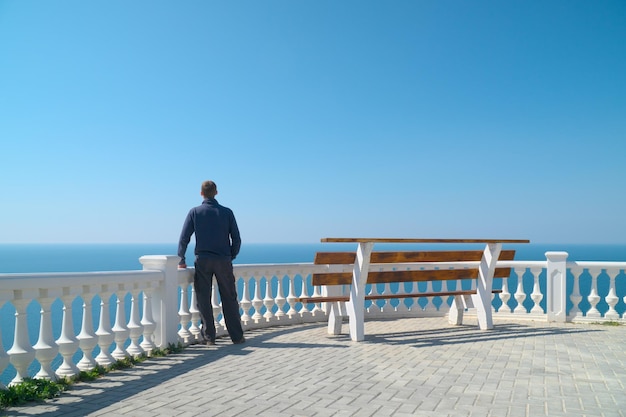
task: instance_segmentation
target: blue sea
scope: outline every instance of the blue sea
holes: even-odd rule
[[[77,272],[138,270],[142,268],[138,259],[144,255],[171,255],[177,253],[177,243],[169,244],[0,244],[0,273]],[[240,254],[233,263],[238,264],[277,263],[301,263],[312,262],[316,251],[355,250],[355,244],[316,243],[286,244],[243,244]],[[516,260],[545,260],[545,251],[565,251],[569,253],[568,260],[585,261],[626,261],[626,244],[527,244],[523,245],[505,245],[505,249],[516,249]],[[0,307],[0,317],[2,340],[5,351],[13,344],[13,307],[7,304]],[[375,250],[413,249],[438,250],[463,248],[467,249],[469,245],[418,245],[378,244]],[[31,341],[35,342],[37,338],[38,318],[38,307],[34,303],[28,312]],[[11,380],[15,372],[10,365],[0,377],[0,381],[6,384]],[[60,317],[53,317],[55,338],[58,336]],[[193,264],[193,246],[189,246],[187,254],[188,263]],[[80,321],[80,303],[73,308]],[[622,292],[626,282],[618,282],[618,291]],[[469,246],[474,249],[483,249],[482,245]],[[617,310],[623,310],[623,304],[621,300]],[[599,283],[599,293],[604,293]],[[528,284],[532,289],[532,280]]]
[[[168,255],[177,253],[177,243],[169,244],[0,244],[0,273],[71,272],[130,270],[142,269],[138,259],[144,255]],[[317,243],[275,244],[244,244],[234,264],[269,263],[289,263],[312,262],[315,252],[321,250],[352,250],[357,247],[351,244]],[[626,261],[626,244],[523,244],[521,245],[505,245],[505,249],[516,249],[516,260],[544,260],[546,251],[565,251],[569,253],[568,260],[587,261]],[[439,249],[458,248],[458,245],[413,245],[379,244],[375,250],[412,249]],[[193,260],[193,246],[189,246],[187,253],[188,260]],[[476,249],[482,249],[482,245],[476,245]]]

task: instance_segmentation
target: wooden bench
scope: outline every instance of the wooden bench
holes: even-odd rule
[[[329,302],[329,313],[328,331],[332,334],[340,334],[342,319],[347,314],[350,320],[350,333],[353,340],[358,341],[364,339],[363,324],[365,300],[394,299],[440,296],[453,296],[454,300],[449,312],[450,322],[454,324],[462,324],[464,309],[476,306],[479,317],[479,324],[482,329],[489,329],[493,327],[491,317],[491,293],[501,291],[492,289],[492,278],[504,278],[510,276],[510,268],[495,268],[496,260],[509,261],[514,259],[515,250],[501,250],[502,243],[528,243],[528,240],[392,239],[368,239],[326,238],[321,242],[358,242],[359,246],[356,252],[317,252],[313,263],[320,265],[328,265],[329,272],[313,274],[311,284],[315,286],[322,286],[325,290],[322,296],[302,297],[296,300],[305,303]],[[477,283],[470,289],[461,289],[449,290],[446,285],[442,285],[442,291],[421,292],[417,291],[382,294],[365,294],[365,285],[368,284],[411,283],[458,280],[471,279]],[[411,251],[390,251],[372,252],[372,246],[376,242],[415,243],[482,243],[486,245],[485,250]],[[349,295],[344,292],[346,288],[350,288]],[[351,270],[346,271],[347,266],[351,266]]]

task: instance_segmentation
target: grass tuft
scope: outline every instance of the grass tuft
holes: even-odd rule
[[[110,371],[131,368],[138,363],[145,361],[148,357],[145,354],[138,357],[131,357],[125,358],[105,367],[98,365],[94,369],[87,371],[82,371],[72,379],[63,378],[56,381],[52,381],[45,379],[26,378],[20,383],[10,386],[5,390],[0,388],[0,411],[9,407],[22,405],[34,401],[43,401],[57,397],[64,391],[69,390],[74,383],[79,382],[92,381],[101,377]],[[150,356],[161,357],[171,354],[179,353],[184,350],[184,345],[180,342],[177,344],[169,344],[167,348],[163,349],[156,349],[152,351]]]

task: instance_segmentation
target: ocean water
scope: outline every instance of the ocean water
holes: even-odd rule
[[[143,268],[137,259],[144,255],[167,255],[176,254],[178,246],[174,243],[169,244],[0,244],[0,273],[75,272],[136,270]],[[349,250],[356,250],[356,244],[314,243],[302,244],[243,244],[241,251],[234,264],[276,263],[299,263],[312,262],[316,251]],[[569,253],[568,260],[585,261],[626,261],[626,245],[543,244],[526,244],[524,245],[505,245],[506,249],[516,249],[516,260],[545,260],[545,251],[565,251]],[[0,307],[0,318],[2,341],[5,351],[9,349],[13,342],[14,320],[14,308],[8,303]],[[482,249],[484,245],[437,245],[377,244],[375,250],[407,250]],[[39,318],[39,309],[37,303],[32,303],[28,310],[29,336],[32,342],[36,342],[38,336]],[[73,306],[75,331],[78,333],[83,302],[78,298]],[[60,333],[61,309],[56,308],[52,316],[54,337],[58,337]],[[15,372],[10,365],[0,377],[0,381],[6,384],[13,378]],[[600,294],[608,293],[608,280],[598,280],[598,290]],[[581,293],[588,291],[590,279],[581,276]],[[524,286],[527,292],[531,291],[534,279],[524,276]],[[626,280],[622,280],[617,283],[618,294],[626,294]],[[193,264],[193,245],[189,246],[187,253],[188,264]],[[616,308],[621,314],[626,309],[624,303],[622,299]],[[99,301],[94,300],[94,317],[97,321]],[[602,312],[605,305],[597,305]],[[571,292],[571,282],[567,291]],[[511,285],[510,291],[516,291]]]
[[[177,254],[177,243],[169,244],[0,244],[0,273],[71,272],[130,270],[142,269],[138,259],[144,255],[152,255]],[[352,244],[320,243],[274,244],[244,243],[240,253],[233,263],[238,264],[265,263],[289,263],[312,262],[315,252],[322,250],[354,250],[357,246]],[[568,260],[587,261],[626,261],[626,244],[597,244],[593,245],[577,244],[532,244],[504,245],[508,249],[516,249],[516,260],[544,260],[546,251],[565,251],[569,253]],[[468,248],[482,249],[482,245],[414,245],[380,244],[375,246],[375,250],[414,249],[435,250],[439,249]],[[187,259],[189,264],[193,263],[193,245],[187,249]]]

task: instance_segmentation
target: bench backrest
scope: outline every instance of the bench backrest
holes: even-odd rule
[[[456,262],[481,261],[483,254],[482,250],[457,250],[453,251],[413,251],[371,252],[370,264],[403,263],[418,262],[422,263],[435,262]],[[478,278],[478,266],[465,269],[408,270],[376,271],[370,267],[367,280],[368,284],[399,282],[411,282],[434,281],[453,280],[473,278]],[[356,257],[356,252],[317,252],[313,263],[335,265],[354,264]],[[312,285],[349,285],[352,281],[352,272],[332,272],[330,273],[320,273],[312,275]],[[493,278],[504,278],[510,276],[510,268],[496,268]],[[514,260],[514,250],[502,250],[498,260]]]

